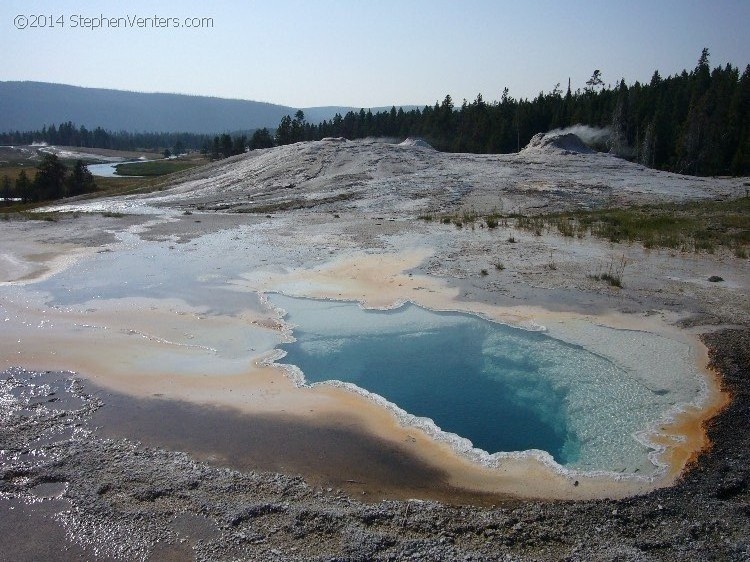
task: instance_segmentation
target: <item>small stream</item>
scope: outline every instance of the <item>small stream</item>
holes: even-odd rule
[[[134,160],[125,160],[123,161],[88,165],[89,170],[95,177],[141,177],[139,176],[121,176],[116,173],[116,166],[123,164],[139,163],[147,161],[145,158]]]

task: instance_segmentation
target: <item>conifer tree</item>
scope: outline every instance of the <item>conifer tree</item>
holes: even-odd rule
[[[250,140],[249,145],[250,150],[269,148],[274,147],[273,140],[267,128],[262,128],[264,129],[259,129],[254,132]]]
[[[289,144],[293,142],[292,138],[292,121],[291,116],[287,115],[282,118],[280,123],[277,129],[275,139],[277,145],[284,145]]]
[[[86,165],[81,160],[77,160],[71,173],[66,180],[66,190],[68,196],[73,196],[91,192],[97,189],[93,176]]]
[[[32,197],[35,200],[59,199],[65,195],[65,184],[66,168],[55,154],[46,153],[37,168]]]
[[[21,171],[16,179],[15,188],[16,196],[20,198],[23,203],[27,203],[30,199],[31,195],[30,191],[31,185],[25,170],[21,170]]]
[[[12,183],[10,179],[6,174],[3,177],[2,183],[0,187],[0,197],[5,201],[6,205],[10,204],[10,200],[12,196]]]

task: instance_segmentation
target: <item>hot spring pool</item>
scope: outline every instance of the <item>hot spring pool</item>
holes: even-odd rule
[[[396,407],[410,423],[437,426],[445,438],[469,439],[474,447],[489,453],[544,450],[565,468],[647,474],[656,468],[647,455],[653,450],[637,436],[655,425],[675,403],[675,395],[663,389],[651,390],[639,378],[606,357],[541,333],[495,323],[471,314],[431,311],[410,303],[392,310],[364,310],[357,303],[295,298],[274,294],[268,296],[271,305],[283,310],[295,341],[279,346],[286,355],[276,362],[297,367],[308,384],[336,381],[352,384],[366,393],[378,394]]]
[[[705,383],[689,343],[643,330],[619,330],[579,318],[548,322],[549,332],[523,330],[462,312],[435,312],[410,303],[392,310],[365,310],[356,303],[291,297],[272,292],[266,296],[272,305],[285,311],[284,323],[292,328],[290,342],[270,324],[252,320],[273,315],[257,292],[270,289],[241,281],[248,272],[279,267],[265,264],[272,254],[252,251],[263,236],[248,227],[211,234],[189,244],[144,241],[134,232],[120,232],[118,251],[100,253],[27,288],[15,288],[15,299],[24,306],[30,297],[55,312],[54,323],[44,315],[37,329],[21,313],[4,327],[14,340],[31,341],[40,330],[65,329],[61,315],[69,319],[69,330],[60,335],[78,334],[82,345],[58,349],[53,338],[45,354],[91,354],[88,336],[94,332],[104,345],[111,340],[116,355],[123,344],[134,345],[133,335],[144,340],[144,349],[121,359],[137,372],[141,365],[177,372],[205,371],[216,375],[245,370],[255,361],[265,361],[274,349],[281,350],[288,371],[308,384],[342,384],[383,404],[406,426],[420,426],[436,439],[453,443],[455,450],[481,462],[494,463],[493,454],[527,455],[533,449],[564,468],[651,476],[660,468],[649,436],[662,427],[681,406],[700,402]],[[296,287],[307,295],[305,283]]]

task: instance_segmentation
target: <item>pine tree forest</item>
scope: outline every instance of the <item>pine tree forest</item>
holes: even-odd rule
[[[708,49],[704,49],[695,68],[664,79],[656,71],[648,84],[635,83],[629,86],[622,79],[614,86],[605,86],[599,70],[595,71],[583,90],[563,92],[558,84],[550,93],[541,93],[532,100],[511,98],[506,87],[498,101],[487,104],[480,93],[471,103],[464,100],[458,108],[449,95],[436,105],[406,112],[394,107],[388,112],[373,113],[362,109],[315,125],[287,117],[282,120],[276,139],[279,144],[337,136],[348,138],[420,136],[441,151],[483,153],[511,153],[522,149],[536,133],[580,125],[604,129],[606,134],[600,148],[650,167],[693,175],[750,175],[750,64],[741,72],[730,64],[710,70]]]
[[[255,149],[332,137],[352,139],[370,137],[394,138],[421,137],[441,151],[481,153],[513,153],[524,147],[534,134],[581,125],[602,129],[601,142],[595,147],[653,168],[694,175],[750,175],[750,64],[742,72],[730,64],[710,70],[709,50],[704,48],[694,69],[664,78],[655,70],[648,84],[627,84],[623,78],[613,85],[606,85],[602,71],[595,70],[583,89],[563,91],[558,83],[549,93],[540,92],[534,99],[514,99],[505,88],[498,101],[486,102],[480,93],[471,103],[464,99],[458,107],[449,94],[432,106],[405,111],[402,107],[374,113],[368,110],[351,111],[320,123],[307,123],[303,111],[283,118],[275,132],[260,128],[248,139],[247,135],[232,137],[226,133],[214,138],[187,133],[112,133],[99,128],[89,130],[69,122],[44,128],[40,131],[1,133],[0,144],[27,144],[40,141],[61,145],[121,149],[158,149],[176,146],[200,150],[215,159]]]

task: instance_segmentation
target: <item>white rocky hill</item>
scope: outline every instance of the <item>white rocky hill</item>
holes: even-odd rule
[[[742,179],[692,177],[649,169],[608,154],[593,152],[574,134],[538,135],[519,154],[497,155],[440,153],[421,140],[408,139],[401,143],[371,139],[352,141],[336,138],[300,143],[246,153],[177,175],[163,191],[118,201],[119,206],[151,206],[268,214],[290,209],[305,208],[331,212],[358,211],[369,213],[415,214],[469,208],[482,212],[547,212],[577,208],[592,208],[610,205],[738,196],[745,190]]]

